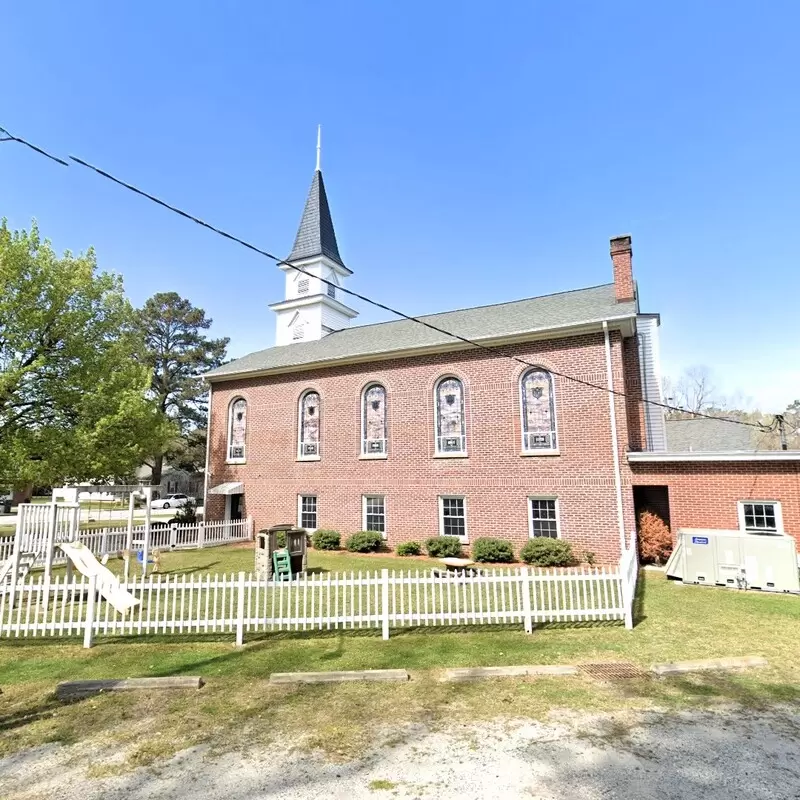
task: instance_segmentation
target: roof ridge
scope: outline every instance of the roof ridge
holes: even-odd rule
[[[608,287],[613,287],[614,283],[607,283],[582,288],[567,290],[506,301],[474,306],[470,306],[425,314],[409,315],[422,320],[453,313],[491,308],[506,305],[514,305],[520,303],[579,292]],[[366,328],[403,321],[412,321],[402,317],[399,319],[389,320],[361,325],[356,325],[341,330],[362,330]]]

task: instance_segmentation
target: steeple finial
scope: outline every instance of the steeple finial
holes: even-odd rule
[[[321,171],[321,123],[318,127],[317,139],[316,154],[316,171]]]

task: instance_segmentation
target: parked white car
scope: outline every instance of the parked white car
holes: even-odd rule
[[[152,509],[164,509],[177,508],[185,505],[190,502],[194,503],[195,499],[184,494],[168,494],[163,498],[152,501]]]

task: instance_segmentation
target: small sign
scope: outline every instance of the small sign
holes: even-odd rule
[[[692,536],[692,544],[707,545],[709,541],[708,537]]]

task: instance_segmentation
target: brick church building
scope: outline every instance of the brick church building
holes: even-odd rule
[[[800,452],[752,451],[715,443],[713,449],[669,448],[669,430],[660,403],[659,315],[640,311],[629,235],[610,239],[610,282],[589,288],[430,315],[422,320],[484,346],[478,347],[407,319],[363,326],[350,325],[357,314],[342,289],[351,275],[339,251],[322,173],[317,166],[291,254],[285,266],[285,299],[270,305],[276,316],[276,346],[244,356],[207,374],[211,387],[205,502],[207,519],[254,518],[257,529],[291,521],[308,529],[332,528],[346,535],[364,529],[381,531],[389,546],[442,534],[459,536],[466,545],[484,535],[512,540],[517,551],[532,536],[564,537],[580,558],[590,551],[601,561],[614,561],[636,523],[636,506],[658,507],[674,527],[771,527],[800,532]]]

